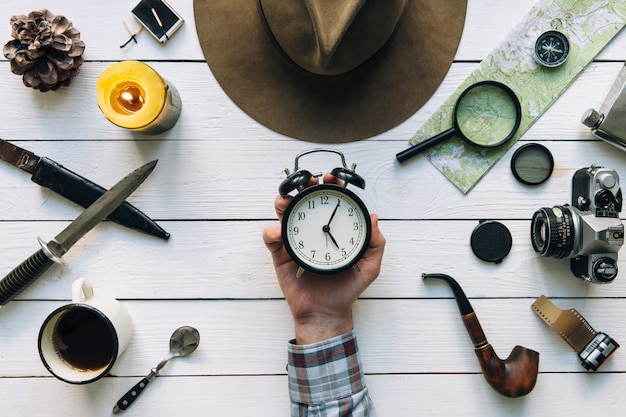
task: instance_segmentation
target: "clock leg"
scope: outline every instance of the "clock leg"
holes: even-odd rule
[[[303,274],[305,271],[305,269],[301,267],[299,267],[296,273],[296,278],[300,278]]]

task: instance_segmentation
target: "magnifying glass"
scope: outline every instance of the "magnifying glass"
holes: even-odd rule
[[[522,117],[521,105],[517,96],[509,87],[499,82],[487,80],[475,83],[462,92],[454,106],[453,123],[454,127],[409,148],[397,154],[396,157],[399,162],[403,162],[425,150],[454,136],[459,137],[471,144],[485,148],[494,148],[503,144],[512,138],[519,128]]]

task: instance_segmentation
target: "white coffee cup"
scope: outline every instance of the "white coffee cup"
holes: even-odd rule
[[[93,288],[87,279],[81,278],[72,283],[72,302],[53,311],[45,320],[40,330],[38,340],[39,355],[47,370],[61,380],[74,384],[84,384],[96,381],[108,373],[117,359],[127,347],[130,341],[133,328],[131,319],[127,311],[115,298],[94,295]]]

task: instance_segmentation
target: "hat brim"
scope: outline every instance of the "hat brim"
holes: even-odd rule
[[[295,138],[318,143],[342,143],[364,139],[384,132],[400,124],[417,111],[434,93],[450,68],[462,34],[465,19],[467,0],[411,0],[391,42],[377,57],[360,68],[344,75],[328,77],[317,76],[298,70],[275,49],[263,24],[256,0],[194,0],[194,11],[197,32],[207,63],[223,90],[241,109],[258,122],[279,133]]]

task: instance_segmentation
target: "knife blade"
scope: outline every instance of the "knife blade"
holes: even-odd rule
[[[31,284],[53,265],[55,261],[60,263],[63,255],[83,236],[105,218],[127,198],[135,189],[139,187],[152,171],[157,163],[157,159],[138,168],[126,176],[101,196],[53,239],[47,243],[40,240],[41,248],[27,259],[15,268],[0,281],[0,306],[5,305]]]
[[[105,193],[106,189],[64,167],[51,159],[39,156],[32,152],[17,146],[0,138],[0,159],[5,161],[31,174],[31,180],[80,205],[85,208],[89,207],[99,197]],[[124,202],[109,215],[108,219],[124,226],[167,240],[171,236],[149,217],[134,206],[127,202]]]

